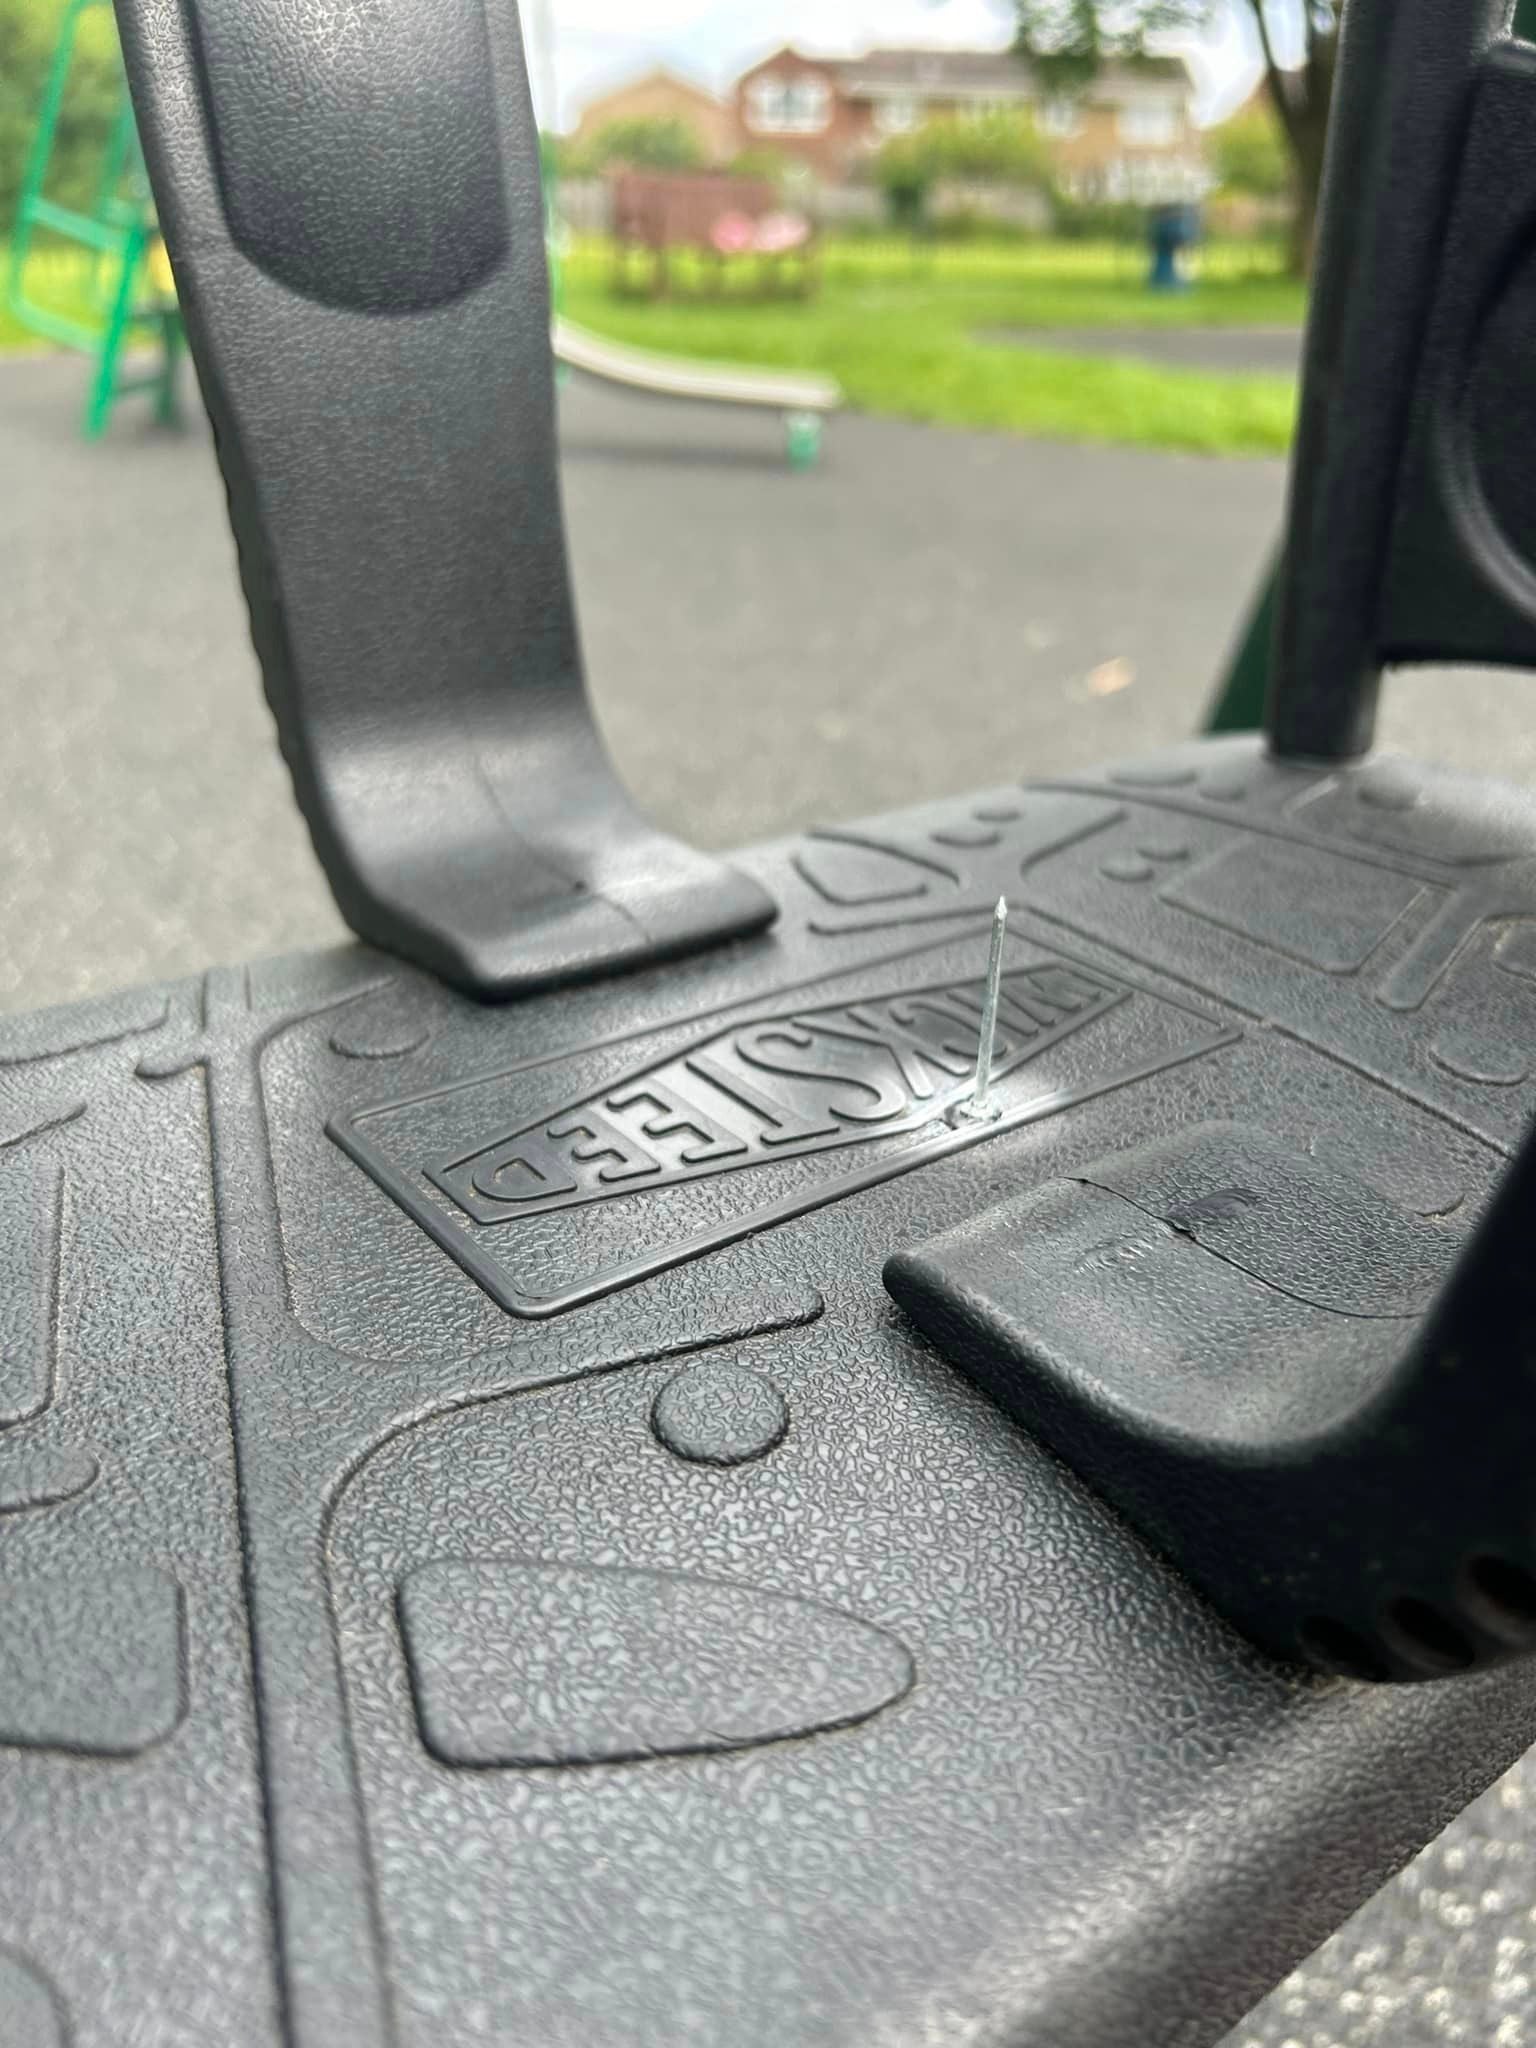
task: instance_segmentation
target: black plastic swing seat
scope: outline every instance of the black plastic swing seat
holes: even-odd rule
[[[1199,744],[1069,785],[999,790],[740,857],[782,908],[771,936],[608,983],[489,1008],[362,947],[267,964],[5,1024],[0,1040],[3,1309],[0,2014],[29,2046],[187,2035],[234,2044],[1016,2041],[1071,2047],[1209,2039],[1532,1739],[1536,1664],[1415,1686],[1365,1686],[1271,1661],[891,1306],[880,1266],[913,1241],[1046,1200],[1050,1218],[1013,1241],[1057,1350],[1089,1373],[1111,1360],[1184,1437],[1279,1438],[1329,1356],[1336,1410],[1406,1348],[1515,1139],[1536,1037],[1536,803],[1392,763],[1338,772],[1280,766],[1244,741]],[[996,1124],[945,1121],[971,1070],[987,912],[1010,893]],[[1187,1146],[1181,1215],[1128,1166],[1171,1134]],[[1389,1585],[1476,1640],[1451,1587]],[[1496,1448],[1531,1464],[1530,1423],[1506,1411]],[[1468,1527],[1468,1554],[1509,1533]]]
[[[655,832],[618,789],[587,708],[561,531],[534,131],[511,13],[469,0],[118,2],[129,75],[190,343],[216,433],[267,692],[318,852],[362,945],[0,1023],[0,2043],[46,2048],[213,2041],[234,2048],[673,2048],[677,2046],[1189,2048],[1208,2042],[1536,1736],[1535,1216],[1536,799],[1421,768],[1362,762],[1381,659],[1536,651],[1535,512],[1505,429],[1531,420],[1518,341],[1536,70],[1493,4],[1351,0],[1329,173],[1370,219],[1323,242],[1277,631],[1270,741],[1200,742],[1090,779],[992,792],[718,861]],[[974,1114],[988,924],[1000,891],[1014,904],[1002,964],[993,1115]]]

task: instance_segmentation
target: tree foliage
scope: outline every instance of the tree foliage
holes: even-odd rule
[[[1016,0],[1018,21],[1016,46],[1049,90],[1066,93],[1084,89],[1109,62],[1134,66],[1150,57],[1150,40],[1172,31],[1195,29],[1213,12],[1213,0]]]
[[[706,155],[694,129],[679,117],[640,117],[609,122],[578,154],[578,168],[589,174],[617,167],[663,171],[681,171],[700,168]]]
[[[973,119],[942,118],[930,121],[915,139],[920,153],[936,178],[951,178],[1025,187],[1043,187],[1050,182],[1049,155],[1028,114],[1000,112]]]
[[[1280,126],[1271,106],[1251,103],[1209,132],[1208,147],[1213,167],[1222,190],[1267,199],[1283,198],[1291,189],[1292,172]]]
[[[1338,0],[1234,0],[1253,22],[1263,58],[1268,94],[1289,164],[1293,212],[1292,260],[1298,273],[1310,267],[1338,36]],[[1133,64],[1149,56],[1153,40],[1177,31],[1192,32],[1208,25],[1228,0],[1017,0],[1017,48],[1047,84],[1057,89],[1082,89],[1110,61]]]
[[[793,168],[781,152],[761,145],[757,145],[743,150],[731,159],[727,168],[732,175],[774,184],[785,183]]]
[[[998,113],[975,120],[937,117],[911,135],[890,138],[875,158],[875,175],[884,190],[893,216],[904,225],[921,219],[934,186],[947,180],[1048,191],[1052,182],[1049,156],[1027,115]]]
[[[77,38],[67,91],[61,110],[47,187],[50,196],[69,206],[89,204],[123,85],[110,8],[86,16]],[[64,0],[0,0],[0,234],[7,233],[13,220],[64,9]]]

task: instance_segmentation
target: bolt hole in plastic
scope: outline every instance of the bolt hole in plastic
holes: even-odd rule
[[[1498,1636],[1513,1642],[1526,1642],[1536,1638],[1536,1577],[1519,1565],[1499,1556],[1486,1555],[1473,1558],[1466,1570],[1466,1586],[1469,1609],[1479,1623]]]
[[[1390,1648],[1406,1663],[1432,1676],[1468,1669],[1475,1659],[1472,1648],[1453,1623],[1428,1602],[1412,1597],[1402,1597],[1390,1603],[1383,1616],[1383,1634]]]
[[[1300,1644],[1309,1660],[1343,1676],[1366,1681],[1382,1681],[1389,1675],[1386,1663],[1375,1647],[1366,1637],[1344,1624],[1323,1616],[1313,1616],[1303,1623],[1299,1632]]]

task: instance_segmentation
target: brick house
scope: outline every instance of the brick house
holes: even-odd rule
[[[867,111],[842,93],[839,61],[809,57],[787,46],[740,75],[731,93],[731,105],[740,151],[767,151],[808,168],[821,183],[843,183],[859,158],[872,149]]]
[[[1046,94],[1024,63],[1007,51],[876,50],[853,59],[823,59],[785,47],[744,72],[731,92],[738,150],[768,150],[804,165],[825,185],[845,183],[889,138],[916,131],[933,118],[983,118],[1012,111],[1029,114],[1045,142],[1063,190],[1081,200],[1146,201],[1197,196],[1208,183],[1203,148],[1191,113],[1192,85],[1184,63],[1172,57],[1109,68],[1077,98]]]
[[[678,121],[696,137],[704,164],[723,164],[735,153],[737,126],[733,108],[698,86],[663,68],[657,68],[587,102],[569,139],[578,150],[589,146],[602,131],[616,123],[643,120]]]
[[[1060,187],[1075,199],[1093,201],[1152,203],[1201,197],[1211,182],[1202,137],[1192,117],[1193,88],[1186,66],[1177,58],[1155,58],[1133,66],[1107,68],[1079,99],[1044,99],[1035,113],[1038,128],[1046,136]]]

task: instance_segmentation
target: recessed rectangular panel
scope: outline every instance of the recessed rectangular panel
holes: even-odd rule
[[[0,1164],[0,1429],[42,1414],[52,1399],[54,1330],[56,1307],[59,1218],[63,1197],[60,1170],[55,1160],[16,1156]]]
[[[1164,900],[1277,952],[1334,974],[1357,970],[1424,891],[1423,882],[1394,870],[1348,859],[1321,848],[1270,838],[1241,842],[1163,889]]]
[[[180,1593],[175,1581],[159,1570],[145,1568],[107,1573],[31,1577],[0,1585],[0,1745],[62,1749],[100,1757],[131,1757],[168,1735],[179,1721],[182,1705]]]
[[[333,1122],[331,1135],[503,1305],[521,1316],[552,1314],[1211,1047],[1229,1034],[1203,1017],[1076,960],[1013,937],[1006,956],[996,1064],[996,1120],[976,1123],[962,1113],[974,1079],[982,1000],[976,937],[971,935],[785,992],[778,1000],[596,1051],[592,1047],[373,1107]]]

